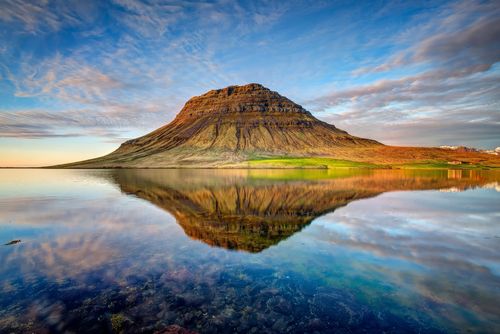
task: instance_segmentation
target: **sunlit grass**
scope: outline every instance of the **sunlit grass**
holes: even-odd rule
[[[371,169],[389,168],[400,169],[500,169],[497,167],[492,167],[480,164],[458,164],[456,165],[445,162],[429,162],[419,163],[397,164],[377,164],[365,162],[357,162],[353,161],[329,158],[313,157],[276,157],[270,158],[262,157],[256,157],[246,162],[249,168],[287,168],[310,169],[342,169],[348,168]]]
[[[322,158],[314,157],[310,158],[302,157],[281,157],[277,158],[257,158],[247,161],[249,166],[249,167],[276,168],[322,168],[326,169],[337,168],[387,168],[385,166],[369,163],[335,159],[331,158]]]

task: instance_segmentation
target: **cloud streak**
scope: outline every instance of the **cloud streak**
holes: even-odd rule
[[[352,72],[356,76],[383,72],[387,79],[381,79],[365,84],[341,89],[305,102],[318,112],[329,111],[322,118],[336,123],[338,126],[394,144],[403,144],[438,145],[440,140],[445,139],[448,143],[465,142],[480,146],[494,146],[499,139],[500,121],[498,114],[500,107],[500,101],[498,93],[500,89],[500,72],[495,66],[500,59],[500,8],[485,4],[491,11],[476,19],[471,19],[478,14],[472,10],[467,17],[462,11],[443,18],[438,27],[455,26],[457,21],[462,22],[473,21],[467,26],[459,30],[446,31],[428,36],[408,49],[397,53],[388,61],[373,67],[363,67]],[[399,75],[394,79],[394,71],[414,72],[410,75]],[[426,140],[422,140],[422,134],[427,134]]]
[[[36,2],[26,6],[15,0],[2,4],[0,23],[17,27],[19,31],[0,37],[15,42],[3,52],[0,61],[0,73],[12,87],[13,97],[40,101],[40,106],[33,108],[2,108],[0,119],[0,138],[37,138],[101,136],[114,142],[129,130],[149,131],[167,122],[181,107],[183,102],[193,94],[193,86],[197,86],[200,93],[207,89],[232,83],[234,78],[227,74],[214,58],[216,45],[221,39],[220,30],[230,29],[232,34],[224,37],[226,43],[235,43],[241,35],[278,20],[286,8],[282,5],[271,3],[272,11],[266,11],[267,6],[256,4],[250,16],[242,4],[218,2],[212,3],[118,0],[105,5],[93,2],[87,7],[58,1]],[[64,36],[69,26],[76,31],[71,33],[84,41],[63,49],[57,46],[55,53],[44,51],[41,57],[33,50],[12,48],[22,42],[24,33],[36,35],[35,40],[42,40],[53,34]],[[98,7],[107,11],[111,21],[103,23]],[[204,76],[210,80],[199,81]]]
[[[92,1],[32,1],[4,0],[0,7],[0,138],[15,138],[96,137],[113,142],[152,130],[170,121],[188,98],[214,88],[251,82],[259,82],[302,104],[321,118],[357,135],[366,136],[392,144],[421,145],[462,144],[483,147],[498,147],[499,75],[499,6],[494,2],[467,1],[429,5],[391,2],[381,5],[368,2],[352,4],[300,1],[232,1],[218,0],[213,2],[136,0]],[[426,133],[425,141],[419,133]]]
[[[358,75],[374,72],[384,72],[404,66],[415,65],[435,62],[442,66],[453,70],[462,67],[469,68],[474,67],[478,69],[487,70],[495,63],[500,60],[500,49],[499,45],[500,25],[500,19],[497,17],[500,12],[499,8],[493,8],[492,12],[474,21],[469,25],[462,29],[454,31],[447,31],[431,34],[416,44],[411,46],[406,50],[399,52],[391,57],[388,61],[374,67],[362,67],[353,72]],[[449,25],[451,20],[458,20],[451,15],[442,21]],[[461,21],[467,21],[463,17]]]
[[[16,25],[16,28],[20,29],[24,32],[31,34],[39,34],[55,32],[67,27],[79,26],[92,20],[93,14],[98,8],[98,2],[84,2],[73,0],[64,1],[60,0],[36,0],[27,2],[20,0],[4,0],[1,5],[0,20],[9,23]]]

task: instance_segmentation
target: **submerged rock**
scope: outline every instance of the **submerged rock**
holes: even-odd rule
[[[155,332],[155,334],[196,334],[196,332],[189,330],[178,325],[170,325],[165,328],[159,331]]]

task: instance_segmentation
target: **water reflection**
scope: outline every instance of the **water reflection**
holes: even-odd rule
[[[0,332],[155,332],[183,328],[204,333],[237,332],[301,333],[362,332],[498,332],[500,320],[500,250],[499,173],[485,171],[376,171],[186,170],[99,170],[91,171],[24,170],[20,171],[0,171],[0,244],[20,239],[21,243],[0,247]]]
[[[210,245],[253,252],[258,252],[271,246],[299,231],[314,219],[356,200],[375,196],[387,191],[438,189],[444,191],[461,191],[471,188],[495,184],[495,174],[481,173],[477,171],[394,171],[390,170],[362,171],[326,171],[244,170],[235,171],[199,170],[156,171],[146,170],[117,170],[108,175],[109,179],[116,183],[124,193],[136,196],[150,202],[172,214],[188,236],[202,241]]]

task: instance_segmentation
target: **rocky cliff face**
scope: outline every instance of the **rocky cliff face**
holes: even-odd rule
[[[330,124],[318,120],[302,107],[277,93],[257,84],[249,84],[244,86],[233,86],[210,91],[203,95],[191,98],[172,122],[142,137],[125,142],[114,153],[99,159],[104,166],[121,166],[164,167],[170,164],[178,165],[198,160],[207,161],[240,161],[249,156],[270,155],[327,155],[337,148],[381,146],[379,142],[352,136]]]
[[[249,84],[244,86],[230,86],[223,89],[212,90],[200,96],[194,97],[189,100],[179,114],[178,118],[183,119],[196,118],[206,116],[216,116],[235,114],[239,114],[243,116],[255,115],[257,113],[266,113],[266,115],[287,113],[289,115],[309,115],[311,114],[299,105],[282,96],[276,92],[270,90],[259,84]]]
[[[119,150],[124,152],[148,150],[152,152],[166,150],[181,146],[197,150],[220,150],[238,153],[326,153],[337,146],[374,145],[379,144],[372,140],[363,139],[352,136],[332,125],[320,121],[299,105],[259,84],[251,84],[243,86],[232,86],[222,89],[210,91],[203,95],[190,99],[185,105],[173,122],[145,136],[124,143]]]

